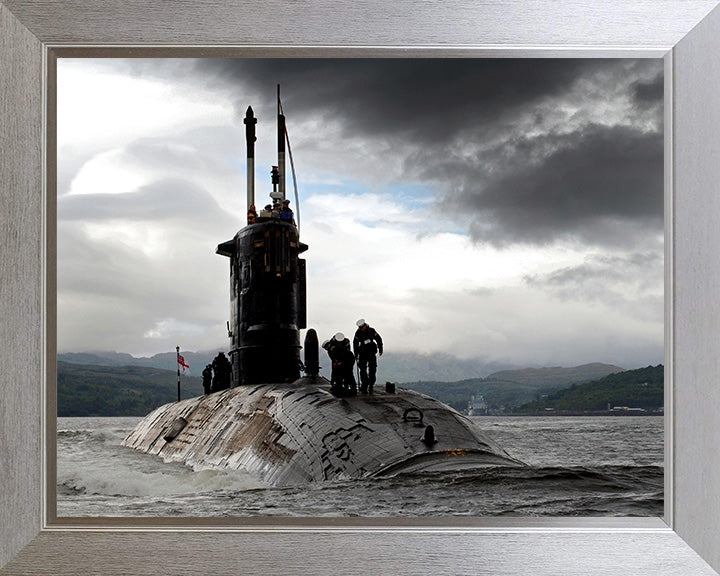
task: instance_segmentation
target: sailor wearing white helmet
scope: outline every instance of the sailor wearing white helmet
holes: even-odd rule
[[[331,389],[334,394],[339,395],[347,394],[352,395],[357,395],[357,385],[353,373],[353,369],[355,361],[351,348],[349,339],[345,337],[342,332],[338,332],[329,340],[324,342],[322,346],[327,352],[332,362],[331,381]]]
[[[372,394],[374,385],[376,380],[377,362],[376,354],[379,353],[381,357],[383,353],[383,343],[382,339],[375,329],[369,326],[363,317],[355,323],[358,327],[354,336],[353,343],[353,351],[359,367],[361,383],[360,391],[363,393],[368,393]]]

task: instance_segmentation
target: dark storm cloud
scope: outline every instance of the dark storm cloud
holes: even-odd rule
[[[342,120],[347,135],[375,137],[421,138],[429,147],[449,139],[470,123],[480,123],[511,113],[516,109],[547,95],[560,94],[575,80],[582,75],[607,65],[605,60],[451,59],[214,59],[197,62],[197,69],[205,75],[210,83],[241,84],[270,98],[274,96],[275,86],[280,82],[284,107],[298,113],[315,113]],[[236,103],[238,114],[244,115],[248,102]]]
[[[501,176],[483,180],[481,167],[463,172],[454,192],[447,200],[449,205],[472,215],[471,233],[474,239],[499,245],[512,242],[529,243],[549,243],[558,238],[581,240],[593,243],[613,242],[619,239],[598,237],[599,229],[604,229],[609,220],[629,223],[628,234],[633,233],[633,226],[652,227],[661,233],[663,218],[663,137],[657,133],[644,133],[625,127],[608,127],[591,126],[579,133],[563,136],[560,147],[538,161],[531,157],[531,151],[537,151],[537,146],[517,146],[509,163],[512,169],[504,171]],[[453,165],[452,170],[460,171],[460,167]]]
[[[654,117],[655,123],[659,126],[663,126],[664,106],[664,75],[662,70],[653,78],[648,80],[638,81],[631,85],[631,91],[636,109],[641,113],[646,111],[651,113]]]
[[[641,81],[637,82],[632,85],[633,94],[639,106],[657,106],[662,104],[664,95],[664,78],[663,74],[659,74],[651,80],[647,81]]]

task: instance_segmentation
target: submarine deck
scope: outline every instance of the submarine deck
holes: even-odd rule
[[[293,485],[317,481],[391,475],[406,472],[465,469],[483,466],[514,466],[523,465],[484,435],[472,421],[439,401],[411,390],[399,389],[394,393],[378,391],[371,395],[337,397],[330,393],[330,383],[321,376],[302,378],[291,384],[262,384],[239,387],[162,406],[143,419],[124,441],[123,445],[198,469],[234,469],[248,471],[270,485]]]

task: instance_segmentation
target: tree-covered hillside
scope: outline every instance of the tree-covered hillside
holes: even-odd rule
[[[482,396],[492,410],[507,410],[531,401],[544,394],[548,394],[574,383],[582,383],[597,379],[616,372],[621,372],[623,368],[598,362],[570,368],[555,367],[541,368],[530,368],[518,370],[507,370],[492,374],[486,378],[469,379],[456,382],[413,382],[401,384],[401,386],[432,396],[448,404],[458,410],[464,410],[472,396]]]
[[[576,411],[601,411],[616,407],[642,408],[646,410],[655,410],[664,406],[664,367],[659,365],[634,370],[630,370],[608,376],[599,380],[566,388],[515,409],[515,413],[532,413],[548,409]]]
[[[116,367],[74,364],[63,362],[57,362],[57,391],[58,417],[79,416],[143,416],[159,406],[177,400],[177,373],[172,371],[133,366]],[[181,398],[189,398],[203,394],[201,379],[196,377],[183,377],[181,379]]]

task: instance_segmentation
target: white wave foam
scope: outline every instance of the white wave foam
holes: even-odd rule
[[[67,452],[58,460],[57,475],[58,486],[64,488],[63,492],[114,496],[157,497],[249,490],[266,487],[253,476],[238,471],[212,470],[195,471],[181,464],[164,462],[158,457],[145,455],[120,446],[112,438],[95,445],[91,449],[78,449],[72,452]]]

